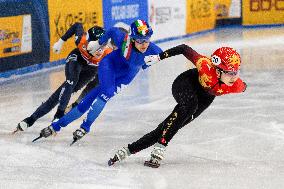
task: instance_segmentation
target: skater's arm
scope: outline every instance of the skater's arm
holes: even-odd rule
[[[144,62],[145,60],[146,65],[150,66],[151,65],[158,62],[163,59],[178,55],[182,54],[189,60],[194,63],[202,56],[190,47],[184,44],[177,46],[169,49],[165,51],[158,54],[154,55],[145,56]]]
[[[247,84],[244,82],[239,78],[238,80],[237,78],[237,80],[232,87],[233,87],[234,91],[233,89],[232,93],[241,93],[245,91],[247,87]]]
[[[178,55],[183,54],[186,58],[192,62],[194,62],[197,58],[201,56],[200,54],[199,54],[193,49],[187,45],[183,44],[169,49],[159,54],[160,60],[162,60],[169,57]]]
[[[71,26],[61,38],[63,41],[67,41],[70,38],[75,34],[76,38],[75,39],[75,44],[78,45],[84,32],[83,25],[80,23],[77,22]]]
[[[83,27],[81,23],[76,23],[72,25],[67,31],[53,46],[53,52],[59,54],[64,43],[66,41],[70,38],[75,34],[76,35],[75,39],[75,43],[77,47],[79,43],[80,43],[82,36],[84,33]]]
[[[121,31],[120,29],[116,27],[113,27],[111,28],[105,32],[105,33],[101,38],[100,36],[99,43],[101,45],[105,44],[107,43],[110,38],[116,47],[121,48],[121,46],[123,42],[125,36],[125,32]]]

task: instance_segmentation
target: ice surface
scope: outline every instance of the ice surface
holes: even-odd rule
[[[159,169],[154,169],[143,166],[143,162],[148,159],[152,148],[147,149],[130,157],[124,162],[108,167],[107,162],[116,150],[136,140],[156,127],[171,111],[175,104],[174,100],[171,95],[171,84],[175,77],[192,65],[182,56],[173,57],[154,65],[147,71],[141,72],[132,84],[111,100],[99,118],[93,125],[91,133],[73,146],[69,147],[72,137],[72,132],[80,125],[82,118],[76,121],[60,132],[57,136],[31,143],[32,139],[38,136],[40,130],[49,125],[55,111],[38,120],[35,125],[23,133],[15,135],[10,134],[19,121],[30,115],[58,86],[64,78],[63,67],[38,72],[27,76],[0,83],[0,188],[7,189],[47,189],[108,188],[112,189],[129,188],[180,188],[201,189],[205,188],[216,189],[253,189],[284,189],[284,89],[283,85],[284,77],[284,28],[280,27],[270,28],[240,29],[242,28],[223,29],[182,40],[168,42],[159,45],[165,49],[185,42],[201,53],[208,56],[217,48],[224,45],[236,48],[241,54],[243,63],[241,73],[242,79],[246,81],[248,85],[247,92],[240,94],[217,97],[212,106],[193,122],[182,129],[173,139],[167,149],[164,161]]]

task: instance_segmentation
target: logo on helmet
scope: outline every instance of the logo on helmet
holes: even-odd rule
[[[148,31],[148,29],[146,25],[142,25],[137,27],[138,32],[142,35],[146,35],[146,34]]]
[[[229,59],[228,62],[229,60],[229,64],[231,64],[234,68],[235,64],[236,66],[240,66],[240,59],[237,55],[233,54]]]
[[[139,20],[134,21],[131,25],[130,28],[131,26],[131,32],[130,34],[131,38],[136,39],[140,38],[141,39],[149,39],[153,33],[152,29],[151,28],[147,22],[143,20],[137,19]]]

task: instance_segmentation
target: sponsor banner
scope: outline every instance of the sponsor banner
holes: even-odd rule
[[[31,19],[31,15],[19,15],[21,16],[0,17],[0,58],[1,58],[18,55],[31,52],[32,50],[32,38]]]
[[[216,14],[214,10],[214,0],[197,0],[199,1],[193,0],[187,0],[187,9],[186,30],[188,34],[212,29],[215,27],[216,18]]]
[[[153,40],[157,40],[166,38],[179,36],[187,34],[186,33],[186,0],[149,0],[148,5],[149,19],[149,23],[151,26],[154,32],[152,38]]]
[[[219,19],[224,19],[237,18],[241,18],[241,0],[215,0],[215,6],[216,18]]]
[[[243,25],[254,25],[261,24],[259,25],[272,24],[283,24],[284,22],[284,0],[243,0],[242,3],[242,7],[243,13],[242,18],[243,16]]]
[[[122,23],[130,25],[132,22],[138,19],[142,19],[147,21],[148,17],[147,12],[148,8],[147,5],[147,1],[135,0],[103,0],[103,15],[105,27],[107,29],[113,26],[118,23]]]
[[[65,42],[59,55],[52,52],[52,46],[69,28],[72,25],[76,22],[82,23],[85,31],[86,31],[91,27],[95,25],[103,26],[102,11],[102,1],[100,0],[86,1],[82,1],[78,7],[78,0],[70,0],[66,1],[62,0],[48,0],[49,23],[50,25],[50,61],[53,61],[65,58],[69,54],[72,49],[76,47],[74,42],[75,38],[69,40]]]

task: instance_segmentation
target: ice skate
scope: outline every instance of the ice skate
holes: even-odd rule
[[[145,161],[144,164],[146,166],[154,168],[158,168],[160,165],[160,161],[164,159],[165,146],[161,144],[157,143],[154,146],[154,148],[152,152],[151,153],[151,157],[149,161]]]
[[[29,118],[26,118],[19,123],[18,124],[16,128],[12,133],[13,134],[14,134],[20,131],[24,131],[29,127],[32,125],[31,122],[31,118],[27,117]]]
[[[160,165],[160,161],[162,161],[156,158],[151,157],[149,161],[145,161],[144,164],[144,166],[147,166],[153,168],[158,168]]]
[[[69,145],[71,146],[79,140],[88,133],[82,128],[78,129],[73,133],[73,140],[71,144]]]
[[[52,135],[56,135],[56,133],[51,125],[41,130],[39,137],[35,138],[32,142],[34,142],[43,137],[46,138]]]
[[[108,160],[108,165],[110,166],[117,162],[118,161],[120,162],[132,154],[130,152],[128,148],[129,147],[123,147],[122,149],[118,150],[115,154],[113,158],[110,158],[109,162]]]

